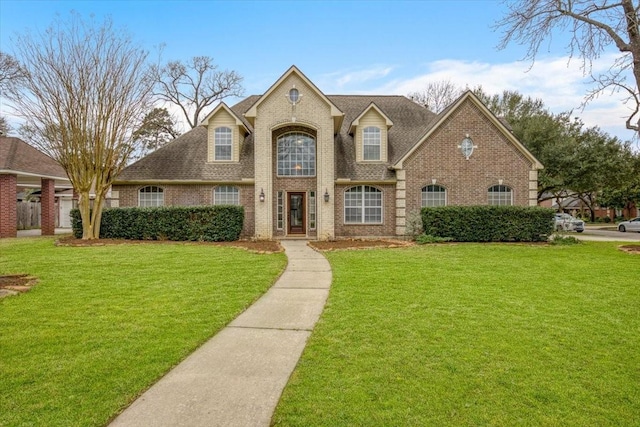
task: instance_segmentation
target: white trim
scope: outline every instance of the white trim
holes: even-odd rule
[[[376,186],[368,184],[363,184],[359,185],[354,185],[343,190],[343,225],[384,225],[384,191]],[[368,187],[376,189],[380,194],[380,222],[365,222],[365,194],[364,187]],[[361,222],[348,222],[346,216],[346,211],[347,207],[346,200],[346,193],[350,190],[358,187],[362,187],[362,205],[359,207],[362,209],[361,214]]]

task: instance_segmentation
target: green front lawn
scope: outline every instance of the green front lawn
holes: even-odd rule
[[[160,377],[239,314],[271,286],[287,261],[283,254],[257,255],[240,249],[188,244],[152,244],[91,247],[55,247],[51,238],[0,239],[0,274],[25,273],[39,277],[39,283],[26,294],[0,299],[0,426],[102,426]]]
[[[335,275],[328,304],[283,395],[273,420],[277,426],[468,426],[485,425],[508,426],[640,426],[640,256],[620,252],[614,243],[588,243],[573,246],[452,244],[401,249],[333,252],[327,253]]]

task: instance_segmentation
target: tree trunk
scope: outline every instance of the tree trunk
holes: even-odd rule
[[[101,221],[104,199],[104,192],[97,192],[94,201],[92,216],[92,239],[100,239],[100,231]]]
[[[91,219],[90,196],[89,191],[78,191],[79,202],[79,206],[82,223],[83,230],[82,237],[83,240],[88,240],[92,239]]]

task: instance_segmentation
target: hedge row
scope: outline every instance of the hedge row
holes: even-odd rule
[[[244,217],[244,210],[242,206],[220,205],[214,206],[204,206],[140,208],[138,207],[105,209],[102,214],[100,233],[100,238],[114,238],[136,240],[207,241],[231,241],[238,240],[243,227]],[[76,238],[82,238],[82,222],[79,210],[75,209],[71,211],[73,233]]]
[[[422,221],[425,234],[439,237],[448,238],[460,242],[533,242],[546,241],[553,232],[554,222],[554,213],[552,209],[536,207],[498,206],[448,206],[442,207],[423,208],[421,212]]]

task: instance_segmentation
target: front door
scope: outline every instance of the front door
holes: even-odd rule
[[[288,207],[288,234],[299,234],[306,235],[305,212],[305,192],[291,192],[287,193]]]

